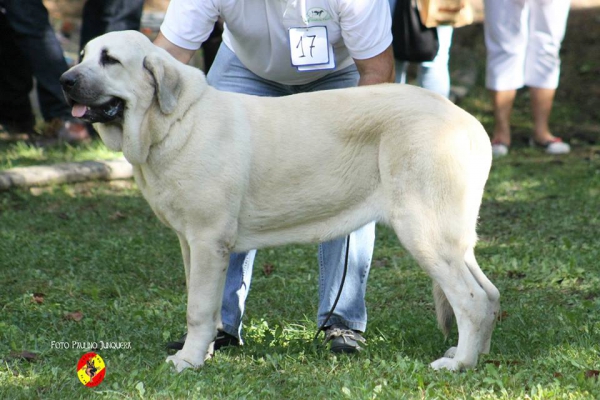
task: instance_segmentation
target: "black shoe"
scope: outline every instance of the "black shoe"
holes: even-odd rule
[[[215,352],[221,348],[229,346],[240,346],[240,342],[238,338],[223,331],[218,330],[217,335],[215,339],[213,348]],[[187,332],[179,339],[176,341],[166,343],[166,348],[172,350],[181,350],[185,342],[187,336]]]
[[[240,346],[240,341],[238,338],[223,331],[218,330],[217,335],[214,342],[214,349],[215,351],[225,347],[231,346],[238,347]]]
[[[182,336],[182,337],[175,341],[167,342],[165,346],[167,350],[180,350],[182,349],[186,339],[187,335],[187,333]]]
[[[355,353],[362,350],[360,343],[365,343],[366,341],[362,336],[359,331],[352,330],[343,324],[335,324],[325,328],[325,343],[331,342],[330,351],[334,353]]]

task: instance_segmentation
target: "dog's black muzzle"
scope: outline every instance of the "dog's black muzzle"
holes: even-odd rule
[[[97,91],[86,87],[84,80],[81,74],[75,70],[69,70],[61,76],[60,81],[64,95],[68,105],[72,107],[72,116],[94,123],[98,123],[119,122],[123,119],[125,107],[125,101],[117,97],[111,97],[109,101],[98,102],[98,98]]]

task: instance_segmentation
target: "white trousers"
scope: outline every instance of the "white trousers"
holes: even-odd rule
[[[484,29],[487,52],[486,85],[488,89],[500,91],[517,89],[524,86],[549,89],[556,89],[559,81],[560,67],[559,51],[565,33],[570,4],[570,0],[485,0],[485,18]]]

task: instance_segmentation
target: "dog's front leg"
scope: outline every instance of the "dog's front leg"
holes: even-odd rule
[[[189,291],[189,287],[190,281],[189,283],[190,269],[190,247],[184,235],[180,233],[177,233],[179,239],[182,255],[184,266],[186,282],[186,290]]]
[[[190,266],[188,282],[187,327],[187,337],[183,348],[174,355],[167,358],[167,362],[172,362],[178,372],[188,368],[195,368],[203,365],[209,345],[215,338],[217,331],[217,324],[220,319],[220,312],[224,285],[229,258],[229,252],[214,241],[193,240],[188,242],[190,250]]]

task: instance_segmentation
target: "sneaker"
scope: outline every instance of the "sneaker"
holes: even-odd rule
[[[211,347],[215,351],[221,348],[229,346],[240,346],[240,342],[238,338],[223,331],[218,330],[217,335]],[[185,342],[187,336],[187,332],[179,339],[176,341],[166,343],[166,348],[170,350],[181,350]]]
[[[563,142],[561,138],[556,137],[543,143],[538,142],[532,138],[530,140],[530,147],[539,147],[544,148],[547,154],[555,155],[568,154],[570,151],[570,145]]]
[[[492,152],[493,158],[497,158],[506,156],[508,154],[509,150],[509,145],[503,143],[498,141],[492,141]]]
[[[325,329],[325,343],[331,342],[330,351],[334,353],[355,353],[362,350],[360,344],[367,342],[361,335],[359,331],[349,329],[348,327],[343,324],[333,324]]]
[[[90,141],[91,136],[86,123],[78,119],[74,118],[62,119],[64,118],[54,118],[46,123],[43,135],[49,137],[58,139],[61,141],[69,143],[82,143]]]

